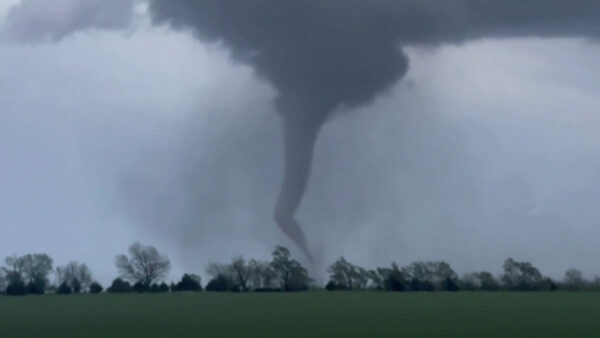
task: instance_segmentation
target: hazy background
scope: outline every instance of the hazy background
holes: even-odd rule
[[[59,42],[16,44],[0,40],[0,257],[33,252],[48,252],[59,265],[75,259],[86,263],[104,284],[117,275],[113,256],[124,251],[133,240],[156,246],[173,260],[172,279],[184,271],[201,273],[210,261],[227,261],[238,254],[266,259],[275,244],[291,245],[272,221],[272,212],[282,175],[281,123],[273,108],[274,90],[256,78],[250,68],[232,64],[227,51],[217,45],[203,45],[186,34],[151,26],[143,12],[136,12],[133,28],[122,31],[89,31],[69,36]],[[341,255],[360,265],[406,264],[415,260],[447,259],[458,272],[483,269],[498,273],[505,257],[530,261],[551,277],[559,277],[569,267],[581,268],[588,277],[600,273],[599,219],[600,183],[600,64],[598,43],[580,40],[503,39],[430,49],[408,49],[411,66],[406,77],[371,106],[337,117],[325,126],[318,141],[312,178],[298,217],[326,265]],[[0,1],[0,21],[6,12],[13,1]]]

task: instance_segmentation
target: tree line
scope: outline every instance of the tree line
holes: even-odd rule
[[[6,257],[4,266],[0,269],[0,293],[8,295],[42,294],[49,293],[63,294],[82,293],[126,293],[130,292],[151,293],[208,291],[223,292],[289,292],[323,288],[311,279],[306,268],[293,258],[289,250],[281,245],[273,250],[270,261],[253,259],[247,260],[240,256],[235,258],[229,263],[210,263],[205,272],[211,278],[203,287],[200,275],[185,273],[179,281],[167,284],[165,280],[171,268],[169,258],[154,247],[135,243],[130,246],[127,254],[117,255],[114,261],[119,274],[106,289],[95,280],[86,264],[75,262],[53,268],[53,259],[45,254],[34,254]],[[460,277],[447,262],[415,262],[403,267],[393,263],[389,267],[363,268],[341,257],[326,269],[330,276],[324,288],[329,291],[373,290],[405,292],[440,291],[520,291],[591,290],[600,291],[600,277],[596,276],[592,281],[584,278],[582,272],[576,269],[567,270],[562,280],[557,281],[545,276],[529,262],[520,262],[510,258],[503,263],[503,273],[498,276],[486,271],[466,273]],[[50,281],[51,274],[55,276],[55,282]]]

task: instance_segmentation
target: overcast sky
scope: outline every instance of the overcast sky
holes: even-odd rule
[[[172,279],[184,272],[203,273],[206,264],[242,255],[266,259],[277,243],[292,247],[271,218],[282,175],[281,123],[273,107],[274,89],[256,76],[251,68],[234,63],[225,47],[200,43],[187,33],[152,26],[143,10],[136,11],[133,26],[124,30],[90,30],[69,35],[60,41],[28,42],[0,41],[0,257],[37,252],[49,253],[59,266],[73,259],[87,263],[97,278],[105,284],[117,274],[113,259],[135,241],[154,245],[173,259]],[[370,267],[396,261],[402,265],[418,260],[447,260],[459,272],[486,269],[498,274],[505,257],[531,261],[545,274],[559,278],[568,267],[581,268],[589,278],[599,273],[600,199],[600,44],[585,39],[522,39],[478,40],[469,44],[406,49],[411,64],[406,77],[370,105],[334,118],[325,125],[318,142],[312,177],[298,215],[313,246],[326,265],[342,254],[350,261]],[[17,0],[1,0],[1,20]]]

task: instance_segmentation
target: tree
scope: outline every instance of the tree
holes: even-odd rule
[[[181,280],[177,283],[176,288],[177,291],[202,291],[201,280],[200,276],[195,275],[191,274],[184,274]]]
[[[159,286],[159,290],[162,294],[163,293],[169,292],[170,289],[168,285],[163,281]]]
[[[226,264],[214,263],[210,263],[208,267],[206,269],[206,273],[210,276],[214,278],[215,278],[220,275],[227,276],[232,276],[233,273],[230,265]]]
[[[465,273],[461,279],[460,282],[460,288],[461,290],[470,291],[474,291],[480,289],[480,280],[479,282],[478,274],[474,272],[470,273]]]
[[[107,292],[112,293],[127,293],[132,291],[132,287],[131,286],[128,282],[123,280],[120,278],[116,278],[112,283],[110,287],[107,290]]]
[[[404,275],[409,282],[409,288],[413,291],[424,291],[443,290],[445,286],[449,286],[453,283],[458,288],[458,275],[456,274],[448,263],[442,261],[438,262],[415,262],[402,269]]]
[[[21,258],[23,266],[23,274],[27,282],[35,285],[35,286],[42,294],[48,282],[48,276],[52,269],[53,261],[48,255],[44,254],[34,254],[32,255],[26,255]]]
[[[234,285],[230,278],[224,275],[219,274],[217,276],[210,280],[206,287],[206,291],[223,292],[229,291],[233,291],[235,290]]]
[[[329,280],[325,287],[326,290],[329,291],[340,291],[347,290],[342,286],[338,285],[335,281],[331,280]]]
[[[455,279],[450,278],[448,277],[442,281],[441,288],[441,290],[446,291],[450,291],[454,292],[455,291],[459,291],[459,286]]]
[[[555,291],[559,288],[558,287],[554,281],[550,278],[546,277],[544,277],[538,285],[536,289],[536,290],[543,291]]]
[[[405,291],[408,287],[407,279],[403,271],[398,266],[396,263],[392,263],[391,268],[385,267],[378,267],[374,270],[370,270],[363,272],[367,281],[367,287],[378,290],[397,291]]]
[[[392,291],[405,291],[409,288],[408,287],[406,283],[402,278],[397,275],[393,274],[391,274],[386,278],[385,285],[385,290]]]
[[[231,269],[233,274],[233,281],[238,289],[243,292],[248,291],[248,280],[250,276],[250,270],[244,259],[241,256],[234,259],[231,265]]]
[[[256,291],[263,291],[272,290],[274,287],[274,283],[277,276],[275,272],[271,266],[269,262],[252,259],[248,262],[249,276],[249,288]]]
[[[490,273],[485,271],[478,273],[478,277],[480,281],[480,286],[481,290],[488,291],[496,291],[500,289],[500,285],[497,279]]]
[[[305,268],[300,265],[291,268],[290,277],[288,281],[284,286],[284,291],[306,291],[309,289],[309,285],[311,281],[310,277],[308,276],[308,272]]]
[[[278,245],[272,253],[272,257],[271,266],[276,273],[280,288],[283,289],[290,279],[291,271],[296,264],[291,258],[291,252],[286,248]]]
[[[530,262],[518,262],[509,257],[503,264],[504,272],[502,276],[502,281],[506,287],[507,287],[511,290],[520,291],[524,291],[539,290],[544,282],[544,278],[537,268],[535,268]]]
[[[5,275],[4,271],[0,270],[0,294],[4,293],[6,288],[8,284],[8,281]]]
[[[593,280],[589,283],[590,285],[589,284],[590,289],[596,291],[600,291],[600,276],[596,275],[595,275]]]
[[[231,286],[233,291],[243,291],[256,290],[261,291],[274,289],[279,276],[270,263],[256,260],[253,259],[247,262],[241,256],[233,259],[231,264],[227,264],[211,263],[206,270],[207,274],[213,278],[214,282],[227,280]]]
[[[140,293],[150,292],[151,285],[148,285],[141,281],[136,281],[132,287],[133,291]]]
[[[67,283],[74,293],[78,293],[82,290],[88,290],[93,280],[92,275],[90,270],[86,264],[80,264],[77,262],[71,262],[64,266],[56,268],[56,274],[58,278],[58,284]]]
[[[27,293],[25,284],[21,281],[17,282],[13,282],[9,283],[6,289],[6,294],[9,295],[16,296],[20,295],[24,295]]]
[[[23,261],[19,259],[19,257],[15,255],[5,258],[5,264],[9,267],[4,269],[7,273],[9,272],[13,272],[17,273],[22,274],[23,266]]]
[[[164,278],[170,269],[170,261],[166,256],[158,252],[157,249],[151,246],[144,246],[137,242],[130,246],[129,251],[129,258],[125,255],[118,255],[116,258],[116,265],[120,273],[122,278],[135,282],[139,282],[148,287],[154,282],[158,281]]]
[[[370,270],[367,272],[369,277],[370,282],[372,287],[373,288],[377,290],[384,290],[385,288],[385,281],[390,272],[390,268],[381,268],[379,267],[374,270]]]
[[[423,291],[442,290],[445,285],[449,285],[450,280],[454,284],[458,285],[458,276],[447,262],[441,261],[436,262],[415,262],[403,269],[403,271],[406,277],[411,280],[412,287],[410,288],[415,291]]]
[[[431,270],[432,271],[433,281],[432,281],[436,288],[447,291],[456,291],[458,288],[458,276],[455,272],[451,267],[449,263],[442,261],[438,262],[432,262],[428,263]]]
[[[29,294],[36,294],[41,295],[45,293],[46,285],[42,283],[30,281],[26,285],[26,292]]]
[[[241,256],[240,256],[233,259],[231,264],[227,264],[211,263],[207,269],[207,273],[212,276],[215,282],[227,279],[231,287],[232,291],[244,292],[249,290],[249,280],[251,277],[251,268]]]
[[[153,283],[150,289],[151,294],[152,293],[164,293],[169,292],[170,289],[168,285],[164,282],[163,282],[159,284]]]
[[[384,289],[390,291],[404,291],[408,289],[406,278],[403,272],[401,271],[396,263],[392,263],[392,268],[385,270],[381,269],[380,271],[385,271],[384,285]]]
[[[368,272],[363,268],[346,261],[344,257],[340,257],[337,261],[332,264],[327,270],[330,274],[330,281],[334,282],[338,290],[344,290],[365,289],[368,281]]]
[[[7,295],[15,295],[13,296],[21,295],[25,295],[26,293],[26,286],[19,272],[12,271],[7,277],[8,281],[8,284],[5,291]]]
[[[3,267],[0,273],[0,292],[5,293],[9,295],[20,295],[26,293],[26,286],[23,280],[20,270],[20,266],[17,262],[19,261],[17,256],[6,257],[5,262],[8,267]]]
[[[19,276],[25,284],[27,289],[30,293],[43,294],[48,284],[48,276],[52,269],[52,260],[47,254],[29,254],[21,257],[16,256],[12,256],[5,259],[5,263],[10,267],[6,271],[14,276],[13,277]]]
[[[58,294],[67,295],[65,294],[70,294],[72,293],[72,289],[67,282],[62,282],[59,287],[57,291]]]
[[[489,272],[484,271],[482,272],[476,272],[465,274],[461,280],[459,288],[463,290],[474,291],[474,290],[491,291],[497,291],[500,287],[499,283],[495,277]]]
[[[71,281],[70,285],[73,292],[74,293],[80,293],[82,289],[82,286],[79,280],[79,279],[76,278]]]
[[[425,280],[426,281],[419,282],[419,284],[420,288],[417,290],[422,291],[426,291],[428,292],[435,291],[435,285],[429,281]]]
[[[581,290],[585,287],[586,283],[586,282],[581,271],[576,269],[570,269],[565,272],[564,280],[563,278],[566,287],[570,290]]]
[[[212,277],[209,281],[206,287],[206,291],[215,291],[219,292],[232,291],[238,291],[239,289],[234,281],[234,274],[231,264],[210,263],[206,270],[207,274]]]
[[[92,282],[89,288],[89,293],[93,294],[97,294],[102,293],[103,289],[102,285],[100,283],[96,282]]]
[[[431,291],[435,289],[434,282],[434,278],[430,263],[422,262],[415,262],[404,268],[401,270],[409,281],[409,287],[411,291]]]
[[[278,280],[280,288],[286,291],[296,291],[307,290],[310,282],[307,270],[297,261],[291,258],[291,252],[286,248],[278,245],[272,253],[272,257],[271,266],[275,272]]]

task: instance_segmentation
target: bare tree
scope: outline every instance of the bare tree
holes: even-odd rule
[[[463,274],[463,276],[460,280],[461,285],[461,289],[468,291],[472,291],[480,289],[481,285],[481,280],[480,282],[479,276],[477,272],[471,272]]]
[[[0,293],[5,291],[6,287],[11,283],[17,280],[22,280],[19,261],[17,256],[14,255],[9,257],[5,258],[6,267],[2,267],[0,270]]]
[[[0,270],[0,294],[5,292],[5,290],[8,284],[8,279],[5,272],[2,270]]]
[[[17,255],[13,255],[6,258],[5,259],[5,264],[9,267],[3,269],[8,273],[9,271],[15,273],[17,273],[21,274],[23,269],[23,260],[18,257]]]
[[[244,259],[241,256],[234,259],[231,265],[231,268],[233,272],[233,281],[238,287],[240,291],[248,291],[248,280],[250,276],[250,270]]]
[[[571,290],[580,290],[584,288],[587,283],[581,271],[576,269],[570,269],[565,272],[564,281],[567,287]]]
[[[59,285],[65,283],[76,293],[81,290],[79,289],[88,290],[90,286],[93,281],[91,272],[86,264],[80,264],[77,262],[70,262],[65,266],[56,268],[56,273],[58,280]]]
[[[18,256],[14,255],[5,259],[5,263],[9,267],[4,269],[9,281],[16,281],[20,280],[26,283],[30,293],[44,293],[49,282],[48,280],[48,276],[52,269],[53,260],[47,254],[29,254],[24,256]]]
[[[233,273],[230,265],[226,264],[216,263],[210,263],[206,269],[206,273],[213,278],[215,278],[219,276],[224,276],[229,278],[233,278]]]
[[[274,286],[274,282],[277,276],[276,273],[271,266],[269,262],[265,261],[260,261],[255,259],[251,259],[248,263],[249,271],[249,283],[252,289],[272,289]]]
[[[250,266],[244,259],[244,258],[240,256],[233,259],[231,264],[212,263],[207,267],[206,272],[214,279],[227,279],[234,289],[238,291],[248,291],[252,284],[250,280],[252,276],[252,271]]]
[[[148,287],[154,282],[164,278],[170,270],[170,261],[166,256],[158,252],[157,249],[151,246],[144,246],[137,241],[129,247],[129,258],[125,255],[118,255],[116,258],[116,265],[122,277],[133,282],[139,282]]]
[[[231,265],[229,264],[214,263],[210,263],[206,269],[206,273],[211,277],[207,285],[207,290],[209,290],[216,285],[218,285],[217,289],[220,289],[217,291],[231,291],[231,289],[235,289],[234,281],[235,277],[235,274]]]

